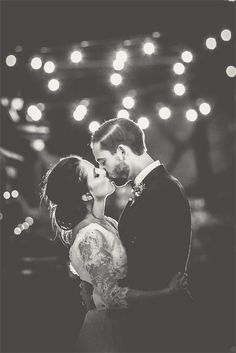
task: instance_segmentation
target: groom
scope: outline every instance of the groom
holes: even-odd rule
[[[168,173],[164,166],[158,160],[154,161],[146,149],[144,133],[135,122],[127,119],[118,118],[109,120],[102,124],[92,137],[91,145],[94,156],[101,168],[105,169],[109,178],[114,181],[117,186],[122,186],[131,181],[133,188],[132,196],[125,208],[119,220],[119,231],[120,237],[126,249],[128,258],[128,274],[124,285],[134,289],[147,290],[166,288],[174,274],[186,271],[190,249],[191,233],[191,220],[189,204],[179,181]],[[126,313],[127,318],[125,330],[127,335],[127,351],[131,352],[184,351],[187,340],[186,336],[189,323],[185,315],[190,299],[185,291],[158,303],[151,301],[129,307]]]

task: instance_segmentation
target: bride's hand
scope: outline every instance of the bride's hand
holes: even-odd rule
[[[188,282],[188,277],[187,273],[181,274],[183,273],[178,272],[178,273],[174,275],[174,276],[171,280],[169,284],[169,287],[170,293],[174,293],[178,291],[185,290],[187,290],[189,285]]]

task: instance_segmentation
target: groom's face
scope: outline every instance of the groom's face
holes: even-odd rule
[[[110,180],[114,181],[117,186],[122,186],[126,184],[129,180],[130,170],[129,166],[126,162],[122,157],[119,152],[112,154],[110,151],[102,149],[99,142],[93,144],[93,153],[96,160],[99,164],[99,166],[105,170],[107,174],[107,176]]]

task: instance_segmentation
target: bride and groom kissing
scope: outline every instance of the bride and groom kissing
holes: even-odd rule
[[[186,314],[191,301],[186,273],[191,243],[191,218],[189,205],[182,186],[178,180],[168,173],[165,167],[158,160],[154,161],[147,152],[144,133],[135,122],[127,119],[118,118],[106,121],[92,136],[91,147],[99,168],[79,156],[73,155],[63,158],[49,170],[43,181],[42,196],[48,205],[53,227],[56,233],[69,248],[69,255],[72,269],[81,279],[82,296],[88,308],[78,339],[76,350],[82,352],[166,352],[188,351],[188,318]],[[106,198],[115,191],[115,185],[122,186],[129,182],[133,185],[132,196],[122,213],[119,222],[105,215]],[[91,293],[87,283],[93,287]]]

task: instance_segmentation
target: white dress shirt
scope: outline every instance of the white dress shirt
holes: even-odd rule
[[[156,161],[155,161],[146,167],[136,176],[134,180],[134,184],[135,186],[139,185],[148,174],[155,168],[160,165],[161,165],[160,161],[158,160]]]

